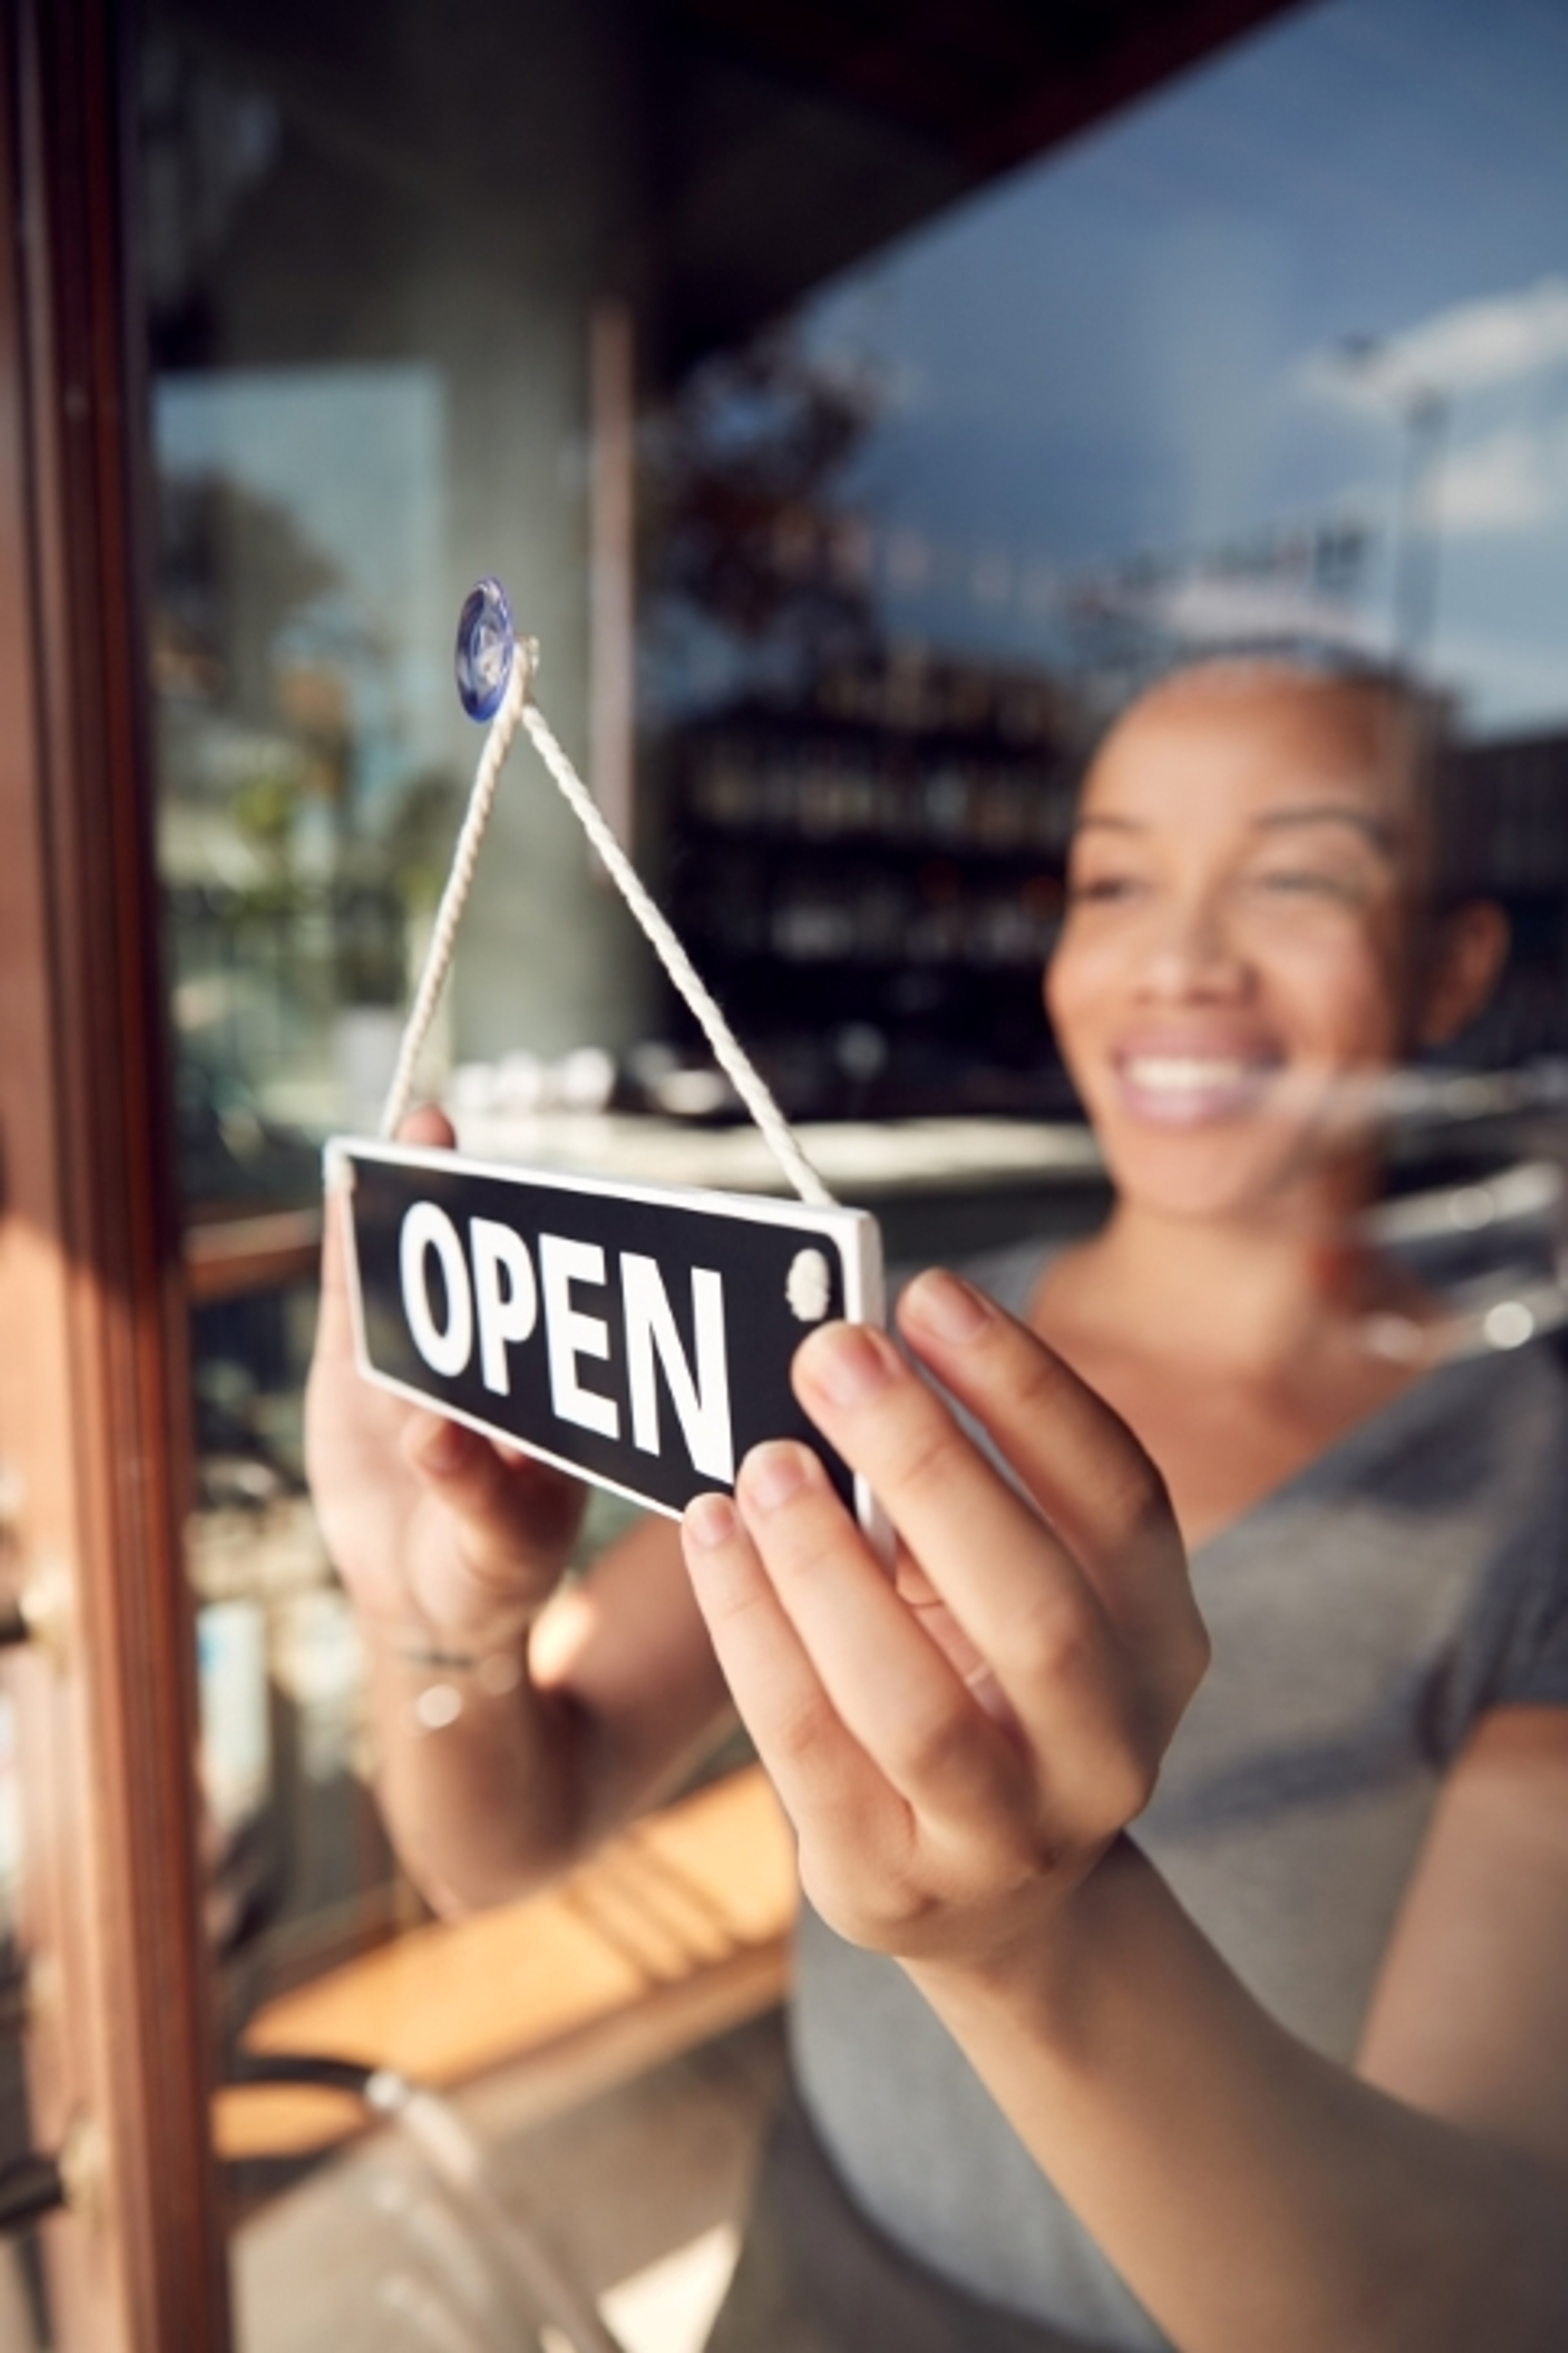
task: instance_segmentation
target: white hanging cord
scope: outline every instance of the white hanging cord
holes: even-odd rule
[[[520,722],[706,1039],[788,1180],[803,1200],[816,1206],[835,1207],[835,1199],[808,1159],[785,1116],[733,1031],[530,694],[537,659],[536,640],[519,640],[505,695],[484,747],[381,1123],[382,1136],[392,1136],[409,1106],[415,1069],[455,946],[455,939],[503,761]]]
[[[721,1069],[730,1080],[788,1179],[804,1201],[819,1206],[834,1206],[834,1198],[810,1164],[767,1085],[745,1052],[669,923],[646,890],[610,827],[583,785],[536,704],[529,701],[523,711],[523,723],[541,757],[623,896],[668,976],[703,1030]]]
[[[528,638],[516,643],[505,692],[487,734],[437,913],[417,992],[405,1026],[397,1060],[383,1111],[379,1132],[382,1139],[391,1139],[411,1105],[417,1064],[427,1039],[455,948],[456,939],[504,761],[519,724],[537,657],[537,641]]]

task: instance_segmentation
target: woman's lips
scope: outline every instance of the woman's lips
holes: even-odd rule
[[[1118,1094],[1124,1109],[1144,1123],[1169,1127],[1188,1127],[1238,1115],[1255,1107],[1277,1067],[1272,1059],[1183,1051],[1142,1051],[1121,1054],[1115,1061]]]

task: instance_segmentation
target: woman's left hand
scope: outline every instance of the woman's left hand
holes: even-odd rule
[[[1080,1883],[1150,1797],[1165,1749],[1207,1663],[1208,1646],[1162,1481],[1124,1423],[1025,1327],[951,1274],[932,1271],[906,1288],[897,1319],[909,1347],[990,1435],[1019,1483],[1006,1479],[884,1335],[863,1326],[827,1326],[804,1342],[795,1359],[796,1393],[823,1434],[875,1493],[899,1534],[898,1564],[891,1578],[807,1448],[784,1441],[756,1448],[742,1466],[736,1496],[698,1498],[683,1523],[687,1566],[734,1696],[798,1831],[802,1884],[817,1910],[846,1938],[915,1961],[1003,1964]]]

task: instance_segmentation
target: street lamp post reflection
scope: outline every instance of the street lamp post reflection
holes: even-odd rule
[[[1429,653],[1436,628],[1441,547],[1440,482],[1450,407],[1448,394],[1430,384],[1411,381],[1400,368],[1398,354],[1378,336],[1357,335],[1345,338],[1340,348],[1343,367],[1390,409],[1404,428],[1395,519],[1393,613],[1395,651],[1404,663],[1417,670]]]

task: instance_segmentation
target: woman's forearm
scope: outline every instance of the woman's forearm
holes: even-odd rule
[[[1123,1841],[1034,1947],[980,1971],[948,1963],[913,1965],[912,1973],[1057,2189],[1183,2353],[1544,2353],[1568,2345],[1568,2272],[1561,2258],[1564,2186],[1535,2160],[1387,2096],[1312,2052],[1274,2022],[1237,1981],[1144,1858]]]
[[[379,1793],[396,1846],[415,1880],[441,1911],[471,1909],[528,1893],[567,1869],[632,1815],[658,1799],[704,1756],[733,1716],[667,1522],[645,1521],[600,1556],[588,1579],[529,1609],[505,1608],[489,1623],[474,1616],[452,1634],[408,1620],[365,1620]]]
[[[482,1653],[436,1651],[412,1642],[371,1635],[369,1688],[378,1794],[393,1841],[409,1874],[439,1912],[464,1911],[524,1894],[570,1865],[587,1842],[589,1723],[569,1696],[538,1690],[528,1672],[524,1641]]]

